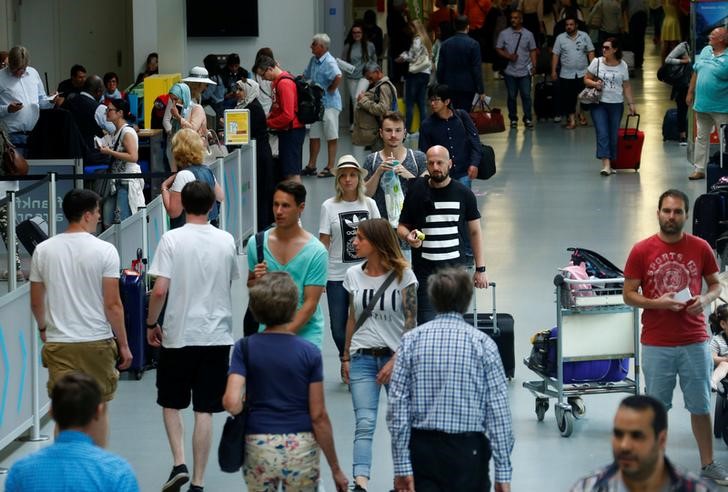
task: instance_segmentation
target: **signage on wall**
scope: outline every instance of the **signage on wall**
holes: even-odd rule
[[[245,109],[235,109],[231,110],[225,110],[224,115],[225,139],[225,145],[248,145],[250,140],[249,114],[249,110]]]

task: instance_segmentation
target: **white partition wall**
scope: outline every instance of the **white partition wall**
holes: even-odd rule
[[[257,156],[256,151],[255,140],[251,140],[250,145],[240,148],[240,182],[239,186],[240,194],[238,201],[240,205],[240,216],[241,226],[239,251],[242,251],[242,245],[257,231],[257,209],[258,203],[256,181],[257,181],[256,168]]]
[[[147,255],[150,266],[153,259],[154,254],[163,234],[168,230],[168,221],[166,212],[160,195],[150,202],[147,206]]]

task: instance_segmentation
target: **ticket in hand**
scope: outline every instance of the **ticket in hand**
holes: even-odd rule
[[[678,292],[674,295],[673,299],[678,301],[681,302],[687,302],[691,300],[693,296],[692,295],[688,287],[685,287],[685,288]]]

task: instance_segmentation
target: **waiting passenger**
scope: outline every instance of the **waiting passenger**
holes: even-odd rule
[[[194,181],[200,181],[207,184],[214,190],[216,202],[208,214],[208,219],[212,225],[218,227],[219,209],[219,202],[224,201],[224,193],[213,172],[206,166],[202,164],[205,151],[202,139],[197,133],[190,129],[181,129],[172,140],[172,150],[174,158],[178,166],[178,172],[170,176],[162,183],[161,192],[163,204],[170,218],[170,228],[174,229],[183,226],[186,222],[184,209],[181,196],[184,186],[188,183]]]
[[[416,490],[481,491],[490,490],[489,463],[492,450],[495,463],[495,491],[509,491],[512,472],[510,457],[514,441],[506,380],[498,349],[489,337],[464,321],[463,314],[468,308],[473,294],[473,283],[466,271],[456,268],[444,268],[427,279],[427,292],[438,314],[434,320],[404,334],[398,349],[389,391],[388,425],[391,434],[395,476],[394,487],[398,492],[412,492]]]
[[[167,133],[167,155],[170,166],[173,172],[177,171],[177,165],[172,154],[172,140],[175,134],[182,128],[188,128],[196,132],[201,136],[206,136],[207,132],[206,116],[202,106],[192,100],[190,88],[186,83],[176,83],[169,89],[169,100],[164,115],[162,123],[164,129]]]
[[[346,326],[346,342],[342,359],[342,372],[345,382],[349,383],[355,417],[355,426],[353,453],[353,474],[356,490],[368,490],[372,458],[372,443],[376,426],[379,398],[382,385],[387,391],[402,335],[416,326],[417,300],[417,280],[400,250],[398,238],[387,220],[376,218],[360,222],[353,242],[356,255],[364,260],[362,264],[350,267],[346,272],[343,288],[348,296],[349,311]]]
[[[159,62],[159,58],[158,53],[154,52],[148,54],[147,58],[146,58],[144,71],[139,73],[137,77],[134,85],[137,85],[143,81],[147,76],[155,75],[159,73],[158,66]]]
[[[120,99],[124,97],[124,95],[119,89],[119,82],[118,75],[114,72],[108,72],[104,74],[103,79],[105,89],[104,96],[103,94],[105,100],[115,99]]]
[[[5,492],[50,492],[64,490],[71,490],[87,492],[139,492],[139,487],[134,472],[126,460],[103,449],[107,443],[109,428],[107,403],[103,399],[102,391],[98,383],[88,375],[74,371],[58,380],[51,393],[51,414],[59,432],[53,444],[19,460],[11,468],[5,483]]]
[[[237,101],[236,97],[237,87],[237,81],[248,79],[249,75],[247,70],[240,66],[240,56],[236,53],[232,53],[226,57],[226,65],[221,74],[225,90],[224,105],[226,109],[235,108]]]
[[[138,135],[129,123],[135,119],[130,112],[128,102],[122,99],[112,99],[108,106],[107,120],[113,124],[116,130],[112,137],[113,147],[103,146],[99,149],[102,154],[107,155],[111,158],[111,170],[113,174],[141,174],[141,169],[138,163]],[[146,205],[143,193],[144,182],[142,178],[134,179],[123,178],[115,180],[114,186],[116,198],[104,201],[104,225],[110,225],[118,213],[118,220],[122,221],[137,212],[138,208]]]
[[[95,74],[87,78],[79,97],[66,99],[62,107],[71,113],[82,138],[84,145],[83,151],[84,165],[90,165],[108,162],[108,158],[102,154],[95,144],[94,137],[103,137],[105,132],[113,134],[116,130],[114,124],[107,120],[108,107],[101,103],[104,91],[104,85],[102,79]]]
[[[666,408],[656,399],[645,394],[626,397],[620,404],[614,419],[612,438],[613,463],[580,480],[571,488],[571,492],[598,492],[602,491],[657,492],[666,490],[704,492],[714,490],[712,485],[705,482],[693,474],[677,469],[668,459],[665,454],[666,449],[668,420]]]
[[[320,451],[323,451],[332,473],[337,492],[346,492],[348,481],[338,463],[331,425],[324,402],[322,357],[319,349],[309,342],[293,335],[289,325],[293,320],[297,311],[299,292],[291,276],[285,272],[271,272],[259,279],[249,292],[250,309],[255,317],[265,328],[263,332],[240,340],[235,344],[223,402],[225,409],[233,415],[240,414],[244,405],[250,408],[246,428],[243,474],[248,490],[275,491],[282,484],[284,491],[316,491],[320,477]]]
[[[117,367],[122,370],[130,367],[132,356],[127,341],[122,303],[119,294],[119,281],[120,263],[119,256],[113,245],[94,236],[100,217],[100,197],[91,190],[73,189],[64,196],[62,208],[69,225],[65,232],[54,236],[38,244],[32,257],[30,279],[30,304],[43,342],[42,355],[43,366],[48,368],[48,393],[51,398],[54,384],[71,371],[81,371],[95,378],[101,388],[101,399],[106,402],[113,398],[119,375]]]
[[[58,97],[67,100],[71,99],[80,94],[84,87],[87,76],[87,70],[82,65],[76,64],[71,67],[70,74],[70,78],[60,82],[57,87]]]

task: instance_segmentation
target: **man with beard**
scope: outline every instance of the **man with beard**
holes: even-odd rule
[[[584,88],[584,78],[588,66],[594,57],[595,48],[588,34],[577,29],[577,19],[573,17],[567,17],[564,22],[565,31],[557,36],[553,49],[551,66],[552,70],[552,79],[558,82],[560,106],[557,110],[557,115],[568,115],[566,128],[571,129],[576,128],[577,96]],[[557,72],[560,63],[560,70]]]
[[[716,259],[708,242],[682,231],[688,216],[689,200],[684,192],[671,188],[660,195],[657,213],[660,229],[658,233],[637,243],[630,253],[625,268],[624,303],[643,309],[641,341],[642,345],[642,366],[647,393],[662,403],[666,409],[671,408],[673,388],[679,375],[685,407],[691,413],[691,424],[701,460],[701,476],[722,485],[728,484],[728,471],[720,464],[713,461],[710,409],[710,380],[712,364],[703,312],[719,295],[720,289]],[[708,287],[706,293],[701,294],[703,279]]]
[[[451,178],[449,174],[452,167],[452,162],[448,151],[444,146],[436,145],[427,150],[427,169],[429,176],[418,179],[412,184],[405,198],[397,230],[400,238],[408,242],[412,249],[412,268],[419,281],[417,325],[433,320],[435,313],[427,293],[427,278],[438,270],[447,266],[465,266],[464,238],[459,231],[468,231],[476,266],[473,281],[476,288],[486,288],[488,283],[482,241],[479,212],[476,198],[470,188]]]
[[[667,413],[664,407],[658,400],[646,395],[636,395],[625,398],[620,404],[614,420],[612,443],[614,462],[606,467],[580,480],[572,487],[571,492],[611,491],[615,490],[632,492],[636,491],[647,492],[669,490],[689,490],[697,492],[707,492],[713,488],[691,473],[686,473],[675,468],[665,455],[667,432]]]

